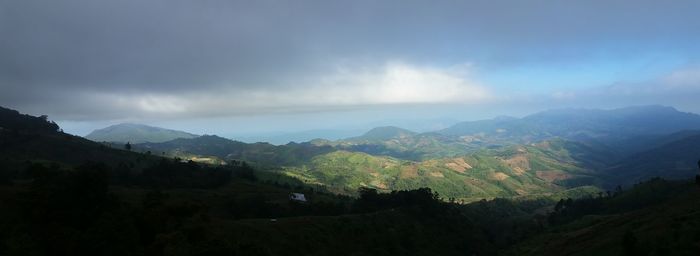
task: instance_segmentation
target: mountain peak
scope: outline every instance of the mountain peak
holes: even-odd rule
[[[380,127],[376,127],[370,130],[358,138],[362,139],[375,140],[382,140],[398,138],[408,137],[416,134],[416,132],[394,126],[384,126]]]
[[[94,141],[103,141],[123,143],[129,142],[133,143],[156,142],[163,142],[180,138],[194,138],[199,136],[197,135],[181,131],[180,131],[134,123],[121,123],[101,129],[97,129],[84,137]]]

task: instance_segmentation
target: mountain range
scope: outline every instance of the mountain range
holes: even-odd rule
[[[700,116],[696,114],[681,112],[671,107],[653,105],[651,106],[636,106],[609,110],[591,109],[561,109],[544,111],[520,118],[499,118],[481,121],[459,123],[451,127],[438,131],[442,134],[458,136],[490,136],[500,138],[510,138],[522,141],[539,139],[544,137],[557,136],[570,139],[585,140],[595,139],[600,140],[616,140],[640,135],[657,134],[666,134],[688,129],[700,129]]]
[[[696,166],[700,132],[692,129],[700,128],[700,116],[681,112],[669,107],[647,106],[610,110],[576,110],[572,109],[547,111],[520,118],[501,117],[489,120],[459,123],[447,129],[434,132],[418,133],[392,126],[374,128],[362,135],[334,141],[319,139],[308,142],[277,145],[266,143],[244,143],[212,135],[200,136],[180,131],[134,124],[120,124],[95,131],[86,137],[94,141],[132,142],[135,151],[180,158],[212,164],[222,164],[234,160],[247,161],[263,170],[283,174],[338,193],[352,194],[361,187],[368,187],[384,191],[428,187],[448,197],[466,201],[498,197],[518,197],[552,193],[582,186],[597,186],[604,189],[623,184],[628,185],[654,177],[679,178],[692,177]]]
[[[522,118],[500,117],[488,120],[464,122],[445,129],[432,132],[418,133],[392,126],[376,127],[359,136],[336,140],[316,139],[308,142],[277,145],[266,143],[245,143],[211,135],[188,138],[178,138],[163,142],[134,143],[134,150],[210,163],[224,163],[234,160],[246,161],[263,170],[282,174],[337,193],[352,194],[363,186],[384,191],[429,187],[443,195],[460,200],[467,201],[498,197],[517,197],[550,194],[582,186],[596,186],[606,190],[621,185],[630,185],[653,177],[682,178],[691,177],[694,169],[695,148],[700,121],[700,115],[681,112],[670,107],[658,106],[642,106],[608,110],[572,109],[551,110],[529,115]],[[140,129],[134,129],[133,141],[140,137]]]

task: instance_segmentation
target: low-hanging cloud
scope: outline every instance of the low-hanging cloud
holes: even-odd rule
[[[666,89],[687,90],[700,90],[700,66],[693,66],[691,67],[686,67],[675,71],[662,78],[660,82]]]
[[[376,105],[403,104],[474,104],[486,102],[493,99],[492,93],[484,86],[475,81],[470,75],[469,65],[461,65],[442,69],[434,67],[420,67],[398,62],[391,62],[371,70],[364,68],[337,68],[335,72],[314,78],[303,80],[305,86],[294,86],[250,88],[232,86],[227,89],[210,91],[192,90],[175,94],[159,93],[117,93],[113,94],[97,93],[83,96],[100,100],[101,104],[116,109],[128,109],[129,116],[151,117],[192,117],[286,112],[293,111],[319,111],[342,108],[349,108]]]
[[[537,99],[544,102],[549,102],[553,105],[558,106],[564,105],[579,106],[600,106],[602,103],[604,106],[615,107],[634,105],[659,104],[682,107],[690,111],[700,112],[700,107],[697,103],[700,98],[700,67],[693,65],[687,65],[652,78],[640,81],[619,81],[605,86],[574,90],[561,91],[557,91],[548,96],[541,96]]]

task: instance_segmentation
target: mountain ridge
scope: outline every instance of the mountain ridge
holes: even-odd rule
[[[582,140],[616,140],[638,135],[665,134],[691,129],[700,129],[700,115],[679,111],[672,107],[657,105],[650,105],[646,106],[635,106],[605,110],[599,109],[555,109],[538,112],[521,118],[511,119],[505,119],[499,118],[475,121],[462,122],[437,132],[442,134],[454,136],[466,136],[489,137],[502,140],[515,139],[523,142],[534,141],[548,137],[559,136],[569,139]]]

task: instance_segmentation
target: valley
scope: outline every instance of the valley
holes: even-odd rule
[[[606,111],[580,110],[566,110],[542,112],[519,119],[505,118],[463,123],[437,132],[417,133],[396,127],[377,127],[360,136],[333,141],[318,139],[307,142],[276,145],[262,142],[249,144],[211,135],[188,139],[182,138],[167,142],[134,144],[134,149],[141,152],[158,152],[162,155],[220,164],[233,160],[247,161],[261,170],[283,174],[303,181],[313,186],[352,196],[362,186],[384,191],[415,189],[428,186],[446,199],[450,199],[460,202],[468,202],[486,199],[544,195],[582,186],[596,186],[606,191],[619,185],[628,186],[655,177],[678,179],[693,177],[695,170],[693,129],[700,129],[700,116],[661,106],[644,106]],[[645,140],[650,146],[631,149],[628,144],[631,139],[641,146]],[[640,172],[638,164],[652,164],[656,165]],[[628,127],[620,124],[618,120],[629,120],[634,123]],[[685,154],[665,154],[656,152],[668,152],[681,151]],[[640,126],[646,123],[663,124],[652,127]],[[534,127],[529,130],[518,128],[515,134],[512,127]],[[659,161],[645,161],[651,157]],[[674,123],[665,123],[669,119],[673,119]],[[569,127],[560,127],[565,122]]]

